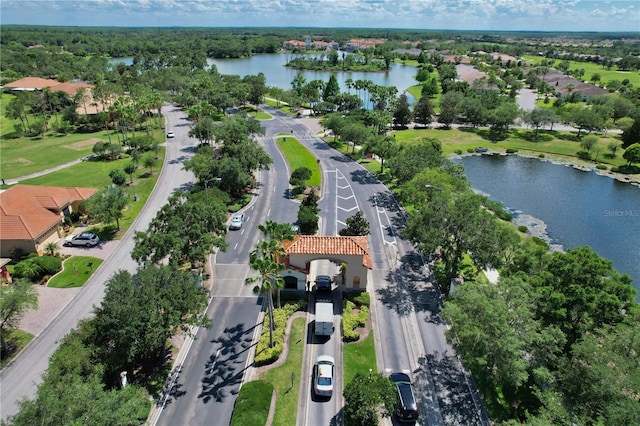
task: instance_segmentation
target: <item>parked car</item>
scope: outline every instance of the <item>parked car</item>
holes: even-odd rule
[[[399,421],[406,422],[413,422],[417,421],[419,417],[419,413],[410,377],[404,373],[392,373],[390,376],[390,380],[395,384],[398,392],[398,398],[395,412]]]
[[[488,148],[487,147],[479,146],[480,147],[476,147],[475,150],[476,153],[484,153],[488,152]]]
[[[236,213],[231,220],[229,227],[230,230],[236,230],[241,229],[243,223],[245,219],[245,217],[244,213]]]
[[[92,233],[83,233],[68,237],[67,238],[64,243],[64,246],[83,246],[88,247],[97,245],[100,241],[99,237]]]
[[[174,138],[175,136],[174,132],[172,131],[168,131],[166,135],[167,138]]]
[[[334,383],[334,376],[335,362],[334,358],[328,355],[319,355],[314,366],[314,391],[316,395],[321,396],[331,397],[333,393]]]

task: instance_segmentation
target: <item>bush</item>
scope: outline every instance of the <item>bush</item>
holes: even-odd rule
[[[474,153],[475,151],[475,149],[473,148],[467,148],[467,153]]]
[[[464,152],[460,149],[456,149],[455,152],[456,154],[460,155]]]
[[[579,151],[577,154],[578,158],[582,159],[583,160],[591,160],[591,156],[589,152],[583,151]]]
[[[519,152],[518,151],[518,150],[514,148],[507,148],[506,151],[507,154],[511,154]]]
[[[518,225],[518,230],[523,233],[526,233],[528,230],[527,226],[521,225],[519,227]]]
[[[538,153],[538,158],[545,158],[545,154],[544,153],[540,153],[539,155]]]
[[[265,315],[261,334],[256,348],[255,365],[258,366],[270,364],[276,361],[282,353],[284,346],[284,342],[287,320],[293,313],[301,309],[306,304],[298,299],[296,302],[283,304],[282,308],[278,308],[274,309],[274,317],[275,329],[273,332],[273,346],[269,348],[269,315]]]
[[[532,237],[532,241],[537,245],[545,248],[548,249],[548,244],[543,240],[537,237]]]
[[[608,167],[606,165],[598,164],[597,166],[596,164],[596,169],[601,170],[608,170]]]
[[[357,341],[361,335],[353,330],[359,327],[363,327],[366,323],[369,312],[368,306],[362,305],[358,306],[350,300],[346,300],[344,309],[342,323],[344,340],[347,342]],[[361,310],[356,316],[352,311],[357,308]]]
[[[14,274],[19,278],[24,278],[36,283],[42,281],[45,276],[52,276],[59,272],[62,268],[62,260],[60,257],[52,256],[39,256],[31,256],[15,265]]]

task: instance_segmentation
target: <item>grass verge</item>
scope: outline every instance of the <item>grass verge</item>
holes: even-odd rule
[[[356,373],[368,374],[369,370],[377,371],[376,360],[373,331],[371,330],[368,335],[363,341],[346,344],[343,349],[344,381],[345,385],[351,382]]]
[[[0,369],[4,368],[33,338],[34,337],[32,334],[22,331],[18,329],[6,329],[3,336],[6,341],[9,348],[8,354],[0,359]]]
[[[301,374],[303,351],[305,343],[305,336],[306,322],[305,318],[296,318],[293,322],[291,330],[289,346],[289,353],[285,362],[280,366],[269,370],[261,374],[260,378],[272,384],[276,391],[276,405],[275,414],[272,425],[275,426],[290,426],[297,415],[298,400],[300,389],[299,380],[294,378],[292,386],[291,373],[295,373],[296,377]]]
[[[258,380],[247,383],[241,387],[235,405],[232,419],[230,425],[235,426],[260,425],[265,425],[268,419],[269,412],[273,391],[273,385],[266,381],[262,380]]]
[[[73,256],[65,260],[62,272],[56,275],[48,282],[47,286],[54,288],[73,288],[82,286],[89,279],[92,274],[101,264],[103,260],[98,258],[87,256]]]

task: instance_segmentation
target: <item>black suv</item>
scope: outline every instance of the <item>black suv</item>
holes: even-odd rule
[[[411,421],[412,422],[418,420],[419,416],[417,405],[410,378],[406,373],[394,373],[390,375],[390,380],[396,385],[398,392],[398,401],[396,407],[396,415],[399,421],[407,422]]]
[[[316,290],[317,292],[321,292],[330,293],[332,289],[332,280],[330,276],[326,275],[317,275],[316,278],[315,282],[316,286]]]

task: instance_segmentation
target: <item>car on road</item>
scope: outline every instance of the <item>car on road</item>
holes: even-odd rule
[[[100,242],[100,238],[96,235],[92,233],[85,232],[80,234],[68,237],[67,238],[64,243],[64,246],[86,246],[84,247],[96,246]]]
[[[390,379],[396,386],[398,393],[398,397],[396,405],[395,414],[399,421],[404,422],[414,422],[418,420],[419,416],[419,412],[410,377],[404,373],[399,372],[390,374]]]
[[[172,131],[167,131],[166,136],[168,138],[174,138],[175,136],[174,132]]]
[[[315,281],[315,286],[316,292],[325,293],[330,293],[332,289],[332,280],[330,276],[328,275],[317,275]]]
[[[334,383],[334,378],[335,362],[334,358],[328,355],[319,355],[314,366],[314,391],[317,396],[331,397],[333,393]]]
[[[241,229],[243,223],[245,219],[245,217],[244,213],[236,213],[232,218],[229,227],[230,230],[236,230]]]

